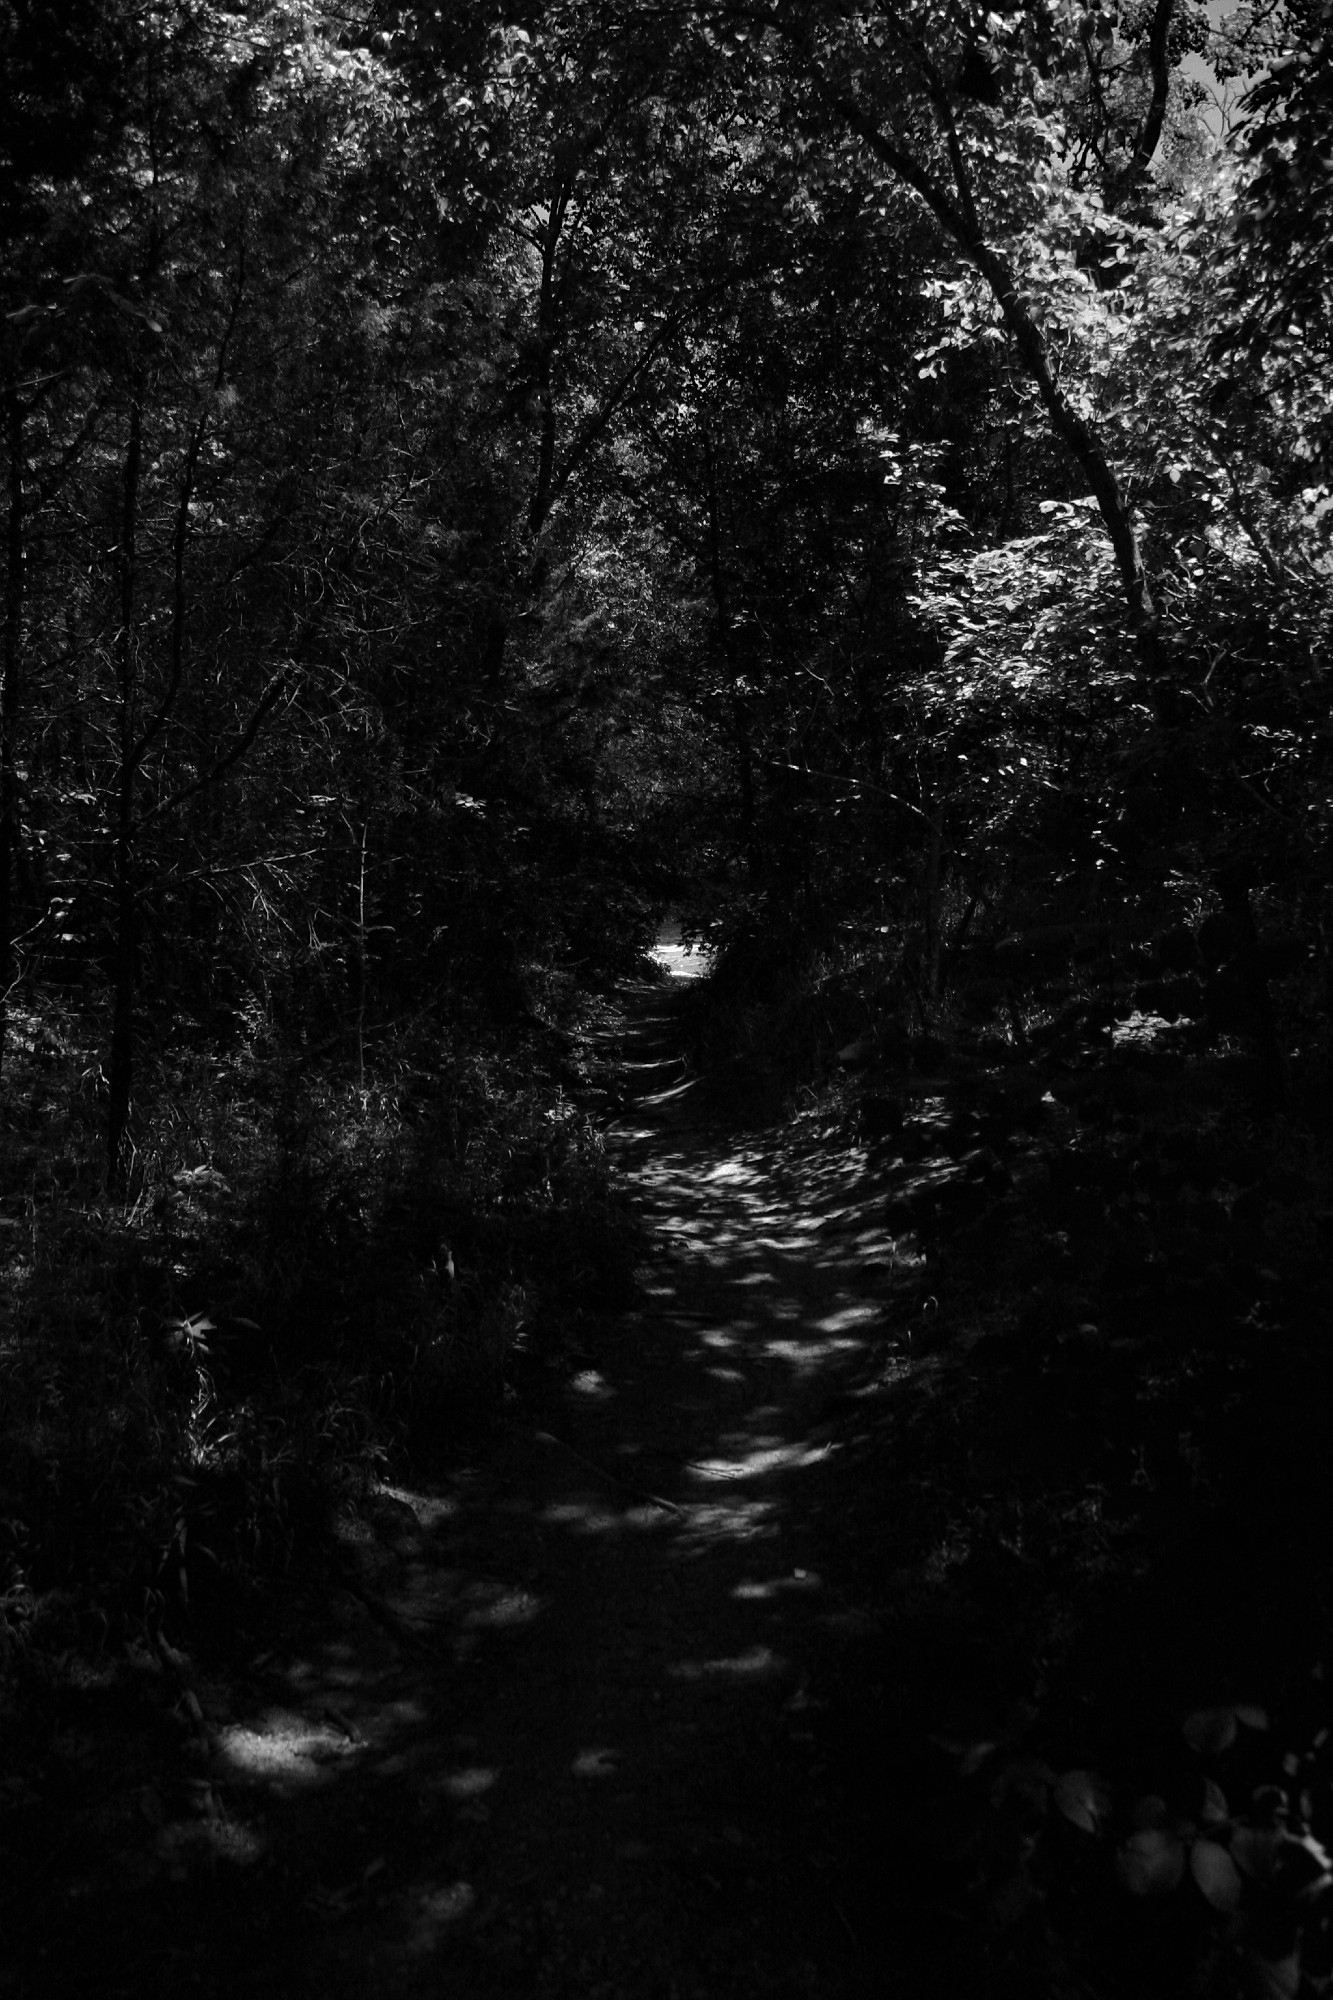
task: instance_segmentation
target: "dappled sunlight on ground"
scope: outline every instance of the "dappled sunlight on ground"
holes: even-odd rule
[[[1073,1368],[1099,1334],[1079,1313],[1056,1325],[1045,1365],[983,1375],[973,1357],[1013,1343],[1012,1317],[947,1310],[950,1259],[1001,1260],[1025,1172],[1060,1173],[1059,1122],[1037,1158],[1036,1123],[1010,1120],[992,1152],[978,1111],[908,1078],[883,1143],[862,1146],[812,1108],[783,1125],[735,1132],[677,1051],[666,983],[644,984],[606,1034],[608,1074],[622,1055],[628,1102],[607,1135],[646,1225],[631,1307],[572,1319],[558,1353],[526,1353],[494,1436],[428,1492],[386,1484],[348,1513],[318,1602],[239,1655],[228,1685],[179,1693],[171,1752],[189,1783],[141,1788],[106,1841],[107,1996],[204,1992],[408,2000],[864,2000],[981,1988],[922,1985],[916,1975],[939,1959],[940,1903],[928,1906],[914,1946],[903,1856],[916,1838],[923,1745],[1002,1740],[1036,1657],[1044,1675],[1070,1629],[1068,1576],[1107,1560],[1116,1526],[1088,1451],[1107,1406],[1100,1377]],[[1012,1472],[1035,1448],[1051,1452],[1044,1545]],[[1051,1640],[1003,1652],[1015,1627]],[[918,1225],[932,1214],[961,1222],[957,1234]],[[885,1830],[902,1848],[892,1867],[881,1858]],[[138,1940],[151,1894],[152,1945]]]
[[[230,1943],[224,1910],[240,1878],[269,1880],[284,1914],[265,1944],[263,1991],[293,1995],[500,1996],[673,2000],[878,1993],[855,1935],[809,1864],[810,1816],[822,1782],[802,1717],[810,1671],[849,1612],[817,1566],[819,1483],[844,1442],[828,1411],[883,1372],[885,1276],[906,1265],[852,1154],[831,1159],[796,1131],[732,1138],[709,1118],[652,988],[635,1005],[624,1046],[630,1103],[608,1140],[635,1183],[652,1242],[633,1311],[586,1329],[583,1350],[513,1407],[491,1450],[426,1493],[385,1485],[374,1536],[350,1534],[327,1596],[323,1641],[277,1642],[250,1665],[244,1702],[200,1733],[198,1754],[220,1806],[171,1855],[219,1940],[206,1991],[257,1990],[244,1926]],[[133,1967],[108,1991],[166,1992],[175,1957],[158,1983]],[[658,956],[675,978],[697,972],[670,942]]]
[[[327,1781],[330,1764],[352,1754],[354,1748],[344,1733],[331,1724],[312,1723],[303,1715],[270,1708],[254,1726],[228,1726],[219,1732],[216,1751],[221,1765],[237,1774],[297,1785],[319,1785]]]
[[[690,1470],[692,1479],[708,1481],[728,1481],[743,1480],[809,1464],[824,1453],[827,1447],[809,1447],[792,1442],[757,1446],[731,1458],[718,1458],[692,1464]]]
[[[702,1660],[685,1660],[677,1662],[668,1670],[672,1679],[688,1682],[715,1679],[740,1679],[766,1678],[788,1671],[789,1662],[762,1643],[737,1657]]]

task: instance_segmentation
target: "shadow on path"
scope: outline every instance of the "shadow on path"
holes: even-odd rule
[[[0,1978],[0,1992],[371,1994],[711,2000],[733,1995],[844,1996],[925,1989],[885,1963],[884,1924],[872,1942],[846,1885],[857,1839],[811,1726],[811,1679],[859,1618],[819,1574],[829,1460],[872,1363],[894,1246],[836,1157],[773,1135],[737,1142],[711,1120],[676,1048],[671,981],[629,991],[619,1028],[628,1107],[608,1139],[637,1187],[653,1245],[636,1308],[595,1333],[569,1375],[520,1412],[484,1460],[428,1493],[386,1494],[377,1533],[349,1551],[356,1583],[331,1585],[323,1641],[281,1644],[249,1666],[248,1680],[201,1691],[191,1795],[146,1787],[127,1823],[108,1830],[108,1860],[88,1899],[103,1926],[94,1965],[79,1923],[45,1940],[39,1968]]]

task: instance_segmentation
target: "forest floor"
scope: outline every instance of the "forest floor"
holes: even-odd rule
[[[670,982],[629,989],[604,1034],[624,1072],[626,1107],[608,1138],[637,1192],[650,1246],[633,1310],[589,1324],[578,1352],[521,1358],[503,1424],[474,1454],[419,1490],[387,1488],[340,1533],[323,1566],[268,1594],[194,1657],[161,1645],[63,1692],[44,1728],[4,1744],[0,1791],[0,1995],[313,1994],[607,2000],[969,1993],[1087,1989],[1046,1925],[1023,1818],[1036,1741],[1057,1763],[1151,1757],[1178,1732],[1179,1710],[1303,1642],[1258,1595],[1204,1612],[1216,1579],[1173,1524],[1191,1511],[1141,1452],[1132,1523],[1107,1478],[1106,1452],[1127,1456],[1116,1413],[1120,1376],[1149,1370],[1145,1347],[1071,1320],[1038,1369],[1015,1365],[1015,1299],[949,1288],[920,1245],[884,1167],[810,1117],[747,1124],[686,1071]],[[918,1198],[953,1170],[944,1156],[898,1167]],[[1157,1714],[1142,1719],[1142,1690],[1163,1658]]]
[[[423,1491],[387,1490],[344,1534],[329,1571],[264,1600],[210,1657],[159,1651],[63,1694],[49,1735],[8,1746],[0,1798],[0,1992],[6,1995],[208,1993],[597,1996],[840,1995],[883,1990],[882,1951],[852,1913],[848,1850],[855,1837],[816,1721],[828,1664],[871,1616],[823,1571],[824,1520],[844,1394],[868,1375],[889,1243],[867,1193],[776,1134],[739,1140],[708,1113],[675,1048],[667,987],[643,986],[609,1027],[624,1063],[627,1109],[609,1139],[638,1187],[652,1246],[636,1309],[588,1333],[586,1351],[525,1369],[501,1430],[472,1460]]]

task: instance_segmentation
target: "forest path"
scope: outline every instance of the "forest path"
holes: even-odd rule
[[[96,1967],[61,1985],[61,1941],[41,1980],[8,1991],[421,1996],[446,1992],[466,2000],[722,2000],[722,1996],[852,1996],[891,1989],[882,1936],[871,1947],[846,1885],[857,1833],[811,1727],[811,1679],[866,1621],[820,1574],[830,1467],[874,1351],[890,1243],[852,1157],[776,1132],[742,1135],[709,1114],[677,1051],[670,983],[631,990],[613,1028],[628,1085],[625,1114],[609,1137],[636,1189],[653,1246],[634,1309],[594,1329],[574,1367],[526,1399],[482,1460],[427,1492],[385,1496],[375,1534],[348,1548],[349,1573],[328,1590],[320,1638],[302,1620],[241,1678],[197,1687],[204,1718],[189,1806],[167,1780],[140,1799],[138,1875],[122,1850],[116,1897],[102,1884]]]

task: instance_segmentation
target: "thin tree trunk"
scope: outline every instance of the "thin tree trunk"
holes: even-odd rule
[[[732,620],[723,559],[720,498],[717,484],[716,461],[711,434],[705,431],[703,439],[706,486],[709,570],[714,600],[714,621],[711,642],[716,661],[730,681],[730,719],[735,748],[743,835],[748,870],[753,879],[759,872],[756,840],[753,754],[732,655]]]
[[[19,837],[19,819],[15,740],[18,726],[25,575],[25,499],[23,485],[23,413],[16,386],[11,385],[6,396],[6,422],[9,468],[9,482],[6,545],[7,564],[4,605],[3,687],[0,691],[0,1074],[3,1070],[11,991],[15,976],[14,948],[14,893]]]
[[[356,952],[356,1055],[358,1090],[365,1092],[365,1029],[367,986],[366,924],[366,893],[368,821],[363,823],[359,847],[359,867],[357,891]]]
[[[926,990],[933,1005],[938,1001],[940,992],[942,952],[941,893],[944,834],[944,807],[942,802],[928,818],[929,832],[925,860],[923,926],[924,930]]]
[[[555,483],[556,420],[552,376],[552,361],[558,334],[557,257],[571,192],[570,186],[562,179],[553,191],[542,241],[542,268],[538,302],[538,384],[539,430],[537,475],[529,506],[529,531],[534,539],[539,535],[553,502]]]
[[[116,908],[116,927],[112,979],[112,1022],[108,1074],[107,1168],[112,1186],[122,1181],[133,1090],[134,1051],[133,1047],[137,973],[137,927],[135,847],[137,645],[135,629],[137,576],[137,527],[142,455],[142,372],[133,384],[123,482],[119,559],[120,591],[117,663],[120,699],[120,763],[116,793],[116,825],[113,860]]]

